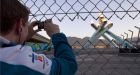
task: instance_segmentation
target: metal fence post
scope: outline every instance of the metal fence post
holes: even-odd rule
[[[126,39],[128,39],[128,35],[125,31],[124,34],[126,35]]]
[[[140,39],[139,37],[140,37],[140,27],[135,26],[135,29],[136,27],[139,31],[138,33],[137,44],[137,46]]]
[[[132,44],[133,32],[132,30],[131,30],[127,30],[130,31],[132,33],[131,36],[131,42]]]
[[[124,41],[124,35],[121,34],[121,35],[123,38]]]

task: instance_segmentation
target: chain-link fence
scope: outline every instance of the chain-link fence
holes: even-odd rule
[[[120,53],[120,49],[118,48],[107,48],[110,47],[108,42],[107,44],[106,41],[100,39],[97,44],[93,44],[89,41],[87,40],[84,42],[76,41],[71,44],[72,48],[76,55],[76,59],[78,63],[78,72],[77,70],[76,75],[140,75],[140,53],[131,53],[131,50],[130,52],[126,52]],[[52,58],[53,56],[53,51],[48,52],[44,51],[39,53],[43,53],[47,55],[47,57]],[[85,42],[90,42],[91,44],[91,45],[88,49],[84,49],[84,43],[87,43]],[[134,42],[137,43],[137,41]]]
[[[51,18],[56,18],[60,21],[61,21],[65,18],[69,18],[72,22],[75,18],[82,18],[80,19],[85,20],[89,17],[91,17],[97,20],[98,18],[98,13],[104,12],[103,13],[108,20],[114,16],[115,16],[120,19],[122,19],[127,15],[133,19],[135,19],[140,13],[140,1],[138,0],[60,0],[62,1],[58,0],[19,0],[28,7],[31,11],[30,18],[30,20],[34,19],[39,20]]]
[[[140,75],[140,71],[139,73],[140,67],[140,40],[139,36],[140,32],[139,31],[137,39],[133,37],[131,38],[127,38],[123,40],[126,41],[127,41],[132,44],[138,48],[136,51],[135,49],[111,48],[110,43],[111,42],[115,41],[114,40],[107,42],[106,40],[100,39],[99,38],[98,42],[93,44],[93,43],[88,40],[87,40],[83,42],[79,41],[71,42],[69,43],[73,43],[71,45],[75,52],[79,67],[78,71],[76,75]],[[84,48],[85,43],[86,43],[88,42],[90,43],[90,47],[87,49]],[[124,42],[121,43],[117,45],[121,45],[117,47],[121,47]],[[138,30],[140,31],[140,29]],[[133,39],[133,42],[132,40]]]
[[[68,18],[72,21],[77,18],[79,18],[85,21],[89,17],[94,19],[97,20],[98,18],[98,14],[102,12],[104,16],[108,19],[110,19],[114,16],[120,19],[122,19],[126,16],[128,16],[133,19],[135,19],[139,16],[140,12],[140,0],[20,0],[20,2],[27,6],[31,11],[30,18],[29,16],[30,21],[35,20],[43,20],[53,18],[55,18],[61,21],[66,18]],[[140,54],[138,53],[128,53],[120,54],[118,48],[107,48],[110,47],[110,43],[107,43],[103,40],[99,40],[99,42],[95,44],[92,44],[90,41],[86,40],[86,41],[91,43],[91,44],[90,48],[86,49],[83,48],[84,43],[82,43],[78,41],[73,42],[72,46],[76,55],[76,57],[78,64],[78,70],[76,74],[77,75],[140,75]],[[48,54],[47,54],[50,58],[52,55],[52,53]],[[136,45],[138,45],[139,42],[138,41]],[[98,48],[101,47],[103,48]]]
[[[139,52],[132,53],[135,51],[127,51],[130,49],[126,49],[122,50],[124,49],[114,48],[108,48],[109,44],[110,43],[105,43],[105,41],[101,40],[99,40],[98,43],[94,44],[93,45],[90,41],[86,41],[86,42],[90,42],[91,44],[90,48],[86,49],[84,49],[84,44],[78,41],[74,42],[72,45],[72,46],[74,49],[76,56],[78,62],[79,68],[76,75],[140,75],[140,71],[139,73],[140,67],[140,53],[139,55],[140,49]],[[98,48],[98,46],[104,46],[104,48],[102,47],[103,48]],[[98,45],[97,47],[96,49],[96,45]],[[137,41],[134,42],[137,43]],[[98,44],[99,43],[101,44]]]

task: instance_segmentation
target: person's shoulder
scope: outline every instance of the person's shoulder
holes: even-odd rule
[[[26,51],[30,52],[28,51],[33,52],[32,48],[30,47],[32,46],[25,46],[27,45],[22,46],[22,44],[20,50],[22,51]]]
[[[27,59],[25,60],[29,59],[29,54],[32,54],[32,50],[31,47],[27,46],[17,45],[13,46],[7,47],[4,48],[1,48],[0,53],[0,57],[1,55],[0,59],[1,61],[6,62],[12,64],[16,64],[23,63],[24,60]]]

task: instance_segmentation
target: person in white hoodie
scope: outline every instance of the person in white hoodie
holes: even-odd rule
[[[44,29],[49,36],[51,37],[53,45],[55,50],[54,53],[54,57],[53,59],[49,59],[43,54],[37,54],[33,52],[31,47],[30,46],[26,46],[23,44],[26,40],[31,38],[38,30],[33,30],[33,28],[36,24],[36,21],[32,22],[29,26],[28,23],[28,19],[30,12],[28,9],[17,0],[0,0],[1,5],[0,14],[0,75],[74,75],[77,69],[77,63],[75,57],[75,56],[70,45],[68,44],[66,36],[62,33],[60,33],[59,26],[55,24],[50,20],[46,20],[45,23]]]

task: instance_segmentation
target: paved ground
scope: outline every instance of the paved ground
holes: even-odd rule
[[[77,59],[79,67],[78,71],[76,75],[140,75],[140,54],[119,54],[118,49],[89,49],[87,50],[74,50],[76,51]]]

